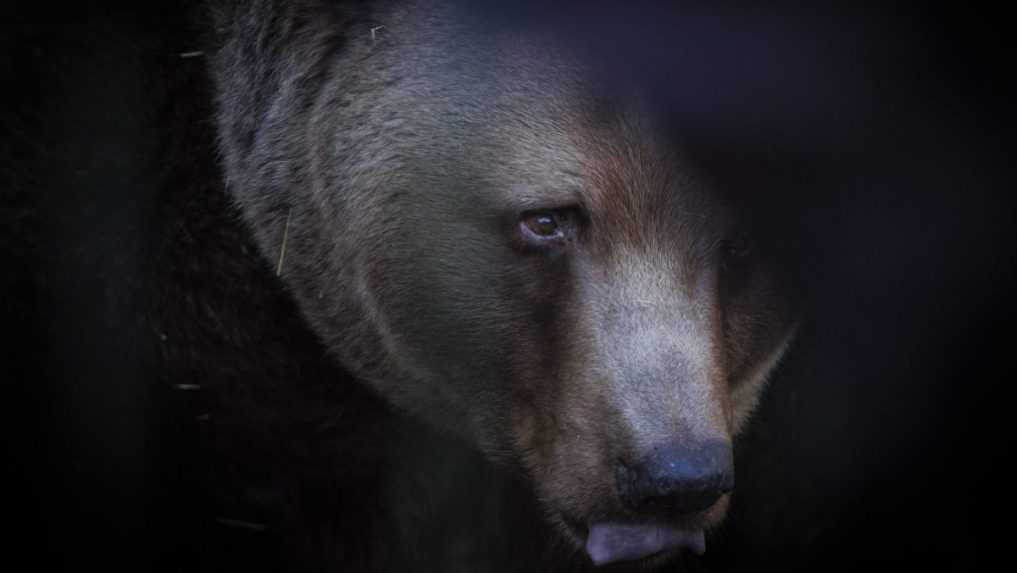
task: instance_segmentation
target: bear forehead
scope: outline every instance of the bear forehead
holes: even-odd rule
[[[445,185],[449,169],[459,173],[464,183],[473,185],[476,203],[513,211],[579,205],[605,235],[626,243],[658,242],[661,237],[714,238],[729,225],[726,206],[672,140],[636,86],[624,85],[568,44],[552,36],[464,27],[449,31],[443,29],[457,24],[453,17],[421,29],[414,22],[394,22],[388,36],[399,39],[388,46],[373,46],[374,56],[359,60],[364,69],[353,82],[386,85],[381,96],[358,104],[372,109],[366,115],[385,128],[371,143],[389,153],[398,148],[398,157],[412,162],[415,182],[430,181]],[[366,117],[357,113],[351,124]]]
[[[620,223],[626,218],[640,220],[642,229],[672,217],[719,220],[725,219],[725,208],[693,163],[661,126],[665,124],[636,91],[605,89],[595,71],[580,74],[578,65],[558,73],[560,62],[550,54],[539,64],[526,69],[508,65],[485,69],[482,89],[463,81],[429,76],[423,86],[412,77],[404,78],[405,87],[386,113],[388,125],[401,127],[410,136],[392,143],[408,157],[415,156],[424,164],[423,171],[444,170],[453,165],[460,174],[471,170],[479,182],[490,183],[488,199],[505,208],[532,209],[577,205],[587,210],[593,217]],[[417,134],[434,134],[428,140],[421,145]]]

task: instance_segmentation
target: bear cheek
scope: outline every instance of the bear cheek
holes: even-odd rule
[[[575,322],[571,306],[572,287],[570,275],[566,266],[532,258],[506,265],[510,271],[502,275],[498,293],[504,307],[513,309],[501,322],[504,327],[499,333],[499,346],[508,358],[508,375],[512,398],[513,438],[519,452],[524,452],[530,460],[530,466],[545,464],[560,428],[566,381],[572,370],[570,357],[576,354],[570,325]]]
[[[736,434],[744,424],[757,403],[767,376],[774,368],[793,335],[795,323],[786,291],[772,273],[761,271],[754,276],[752,282],[745,285],[737,293],[729,293],[724,305],[724,340],[733,418],[733,430]]]
[[[612,480],[604,471],[606,454],[605,418],[597,413],[606,410],[598,404],[601,399],[590,381],[593,374],[578,357],[591,355],[580,339],[569,339],[564,334],[553,346],[541,348],[538,337],[518,346],[527,349],[525,364],[519,366],[514,395],[512,428],[514,445],[521,465],[534,482],[540,496],[551,510],[574,516],[583,516],[596,504],[612,496]],[[546,360],[555,360],[555,368],[547,368]]]

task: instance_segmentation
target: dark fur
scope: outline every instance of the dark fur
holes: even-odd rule
[[[509,25],[455,3],[380,3],[369,6],[266,1],[216,7],[217,48],[211,62],[225,182],[262,256],[206,257],[240,266],[231,279],[247,285],[275,269],[292,298],[229,298],[214,313],[201,308],[212,297],[196,294],[193,308],[166,318],[183,333],[194,320],[221,320],[225,311],[273,320],[232,334],[217,360],[225,369],[218,408],[247,413],[221,436],[239,436],[244,443],[223,444],[237,467],[263,459],[265,491],[288,492],[289,525],[309,562],[398,569],[412,562],[475,570],[511,556],[514,563],[581,564],[573,525],[624,513],[614,493],[613,460],[636,458],[659,442],[676,439],[730,441],[753,407],[766,374],[791,334],[792,316],[769,267],[759,262],[725,263],[724,245],[738,232],[733,211],[666,135],[660,133],[645,99],[607,86],[580,48],[543,31]],[[587,215],[589,233],[565,252],[523,253],[513,238],[518,212],[528,209],[577,203]],[[537,545],[508,534],[493,544],[477,531],[530,531],[550,526],[558,530]],[[303,357],[280,346],[248,351],[277,327],[291,331]],[[181,255],[242,245],[234,234],[205,245],[180,244]],[[720,522],[727,498],[694,523],[699,528]],[[333,503],[303,508],[300,500],[323,498]],[[230,224],[212,222],[223,233],[232,233]],[[308,323],[321,347],[300,325]],[[366,395],[353,378],[375,391]],[[187,356],[170,358],[186,368]]]

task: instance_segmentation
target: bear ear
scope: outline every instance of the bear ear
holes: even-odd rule
[[[253,185],[255,177],[264,186],[271,177],[265,171],[269,162],[256,160],[259,153],[275,162],[300,146],[282,130],[273,117],[306,118],[311,108],[310,101],[316,94],[308,90],[295,90],[290,87],[295,78],[325,77],[324,69],[333,64],[332,60],[348,31],[361,19],[367,20],[367,8],[364,2],[345,3],[342,11],[330,1],[301,0],[280,8],[273,3],[224,0],[210,3],[211,27],[205,33],[213,86],[218,145],[230,194],[236,198],[246,195],[259,185]]]

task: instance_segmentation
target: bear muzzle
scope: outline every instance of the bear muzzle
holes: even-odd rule
[[[672,525],[673,521],[686,521],[711,508],[734,487],[733,457],[730,443],[725,441],[710,441],[698,444],[680,442],[665,444],[655,448],[636,463],[630,464],[619,461],[615,471],[617,495],[631,515],[619,521],[599,521],[590,525],[585,547],[587,554],[596,565],[643,559],[658,554],[685,551],[701,556],[705,551],[705,536],[702,528]]]
[[[723,495],[732,491],[734,487],[734,470],[731,446],[728,442],[713,441],[695,445],[689,445],[683,442],[670,443],[654,449],[636,464],[617,463],[615,472],[617,493],[627,509],[642,515],[682,515],[695,513],[709,508]]]

